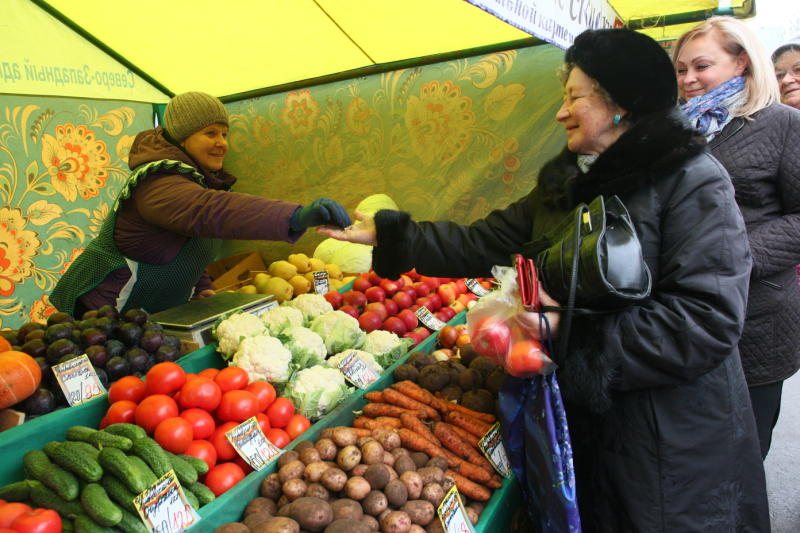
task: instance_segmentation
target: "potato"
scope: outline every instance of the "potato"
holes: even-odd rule
[[[338,447],[343,448],[343,447],[355,445],[358,439],[357,435],[352,429],[343,427],[336,427],[332,433],[332,440]]]
[[[272,518],[273,518],[273,515],[265,511],[251,513],[245,516],[243,523],[252,531],[259,528],[262,524]]]
[[[317,498],[309,497],[304,497],[292,502],[290,513],[291,518],[298,522],[301,528],[308,531],[315,532],[321,531],[329,524],[333,521],[333,512],[330,505],[326,502]]]
[[[486,506],[486,502],[475,501],[471,501],[467,506],[473,508],[478,515],[480,516],[482,513]]]
[[[335,459],[338,450],[335,444],[331,439],[327,438],[321,438],[314,445],[320,454],[321,460],[325,461],[329,461]]]
[[[442,525],[441,520],[433,520],[424,530],[428,533],[446,533]]]
[[[359,476],[363,476],[368,466],[368,465],[361,463],[357,465],[348,473],[352,476],[355,475]]]
[[[422,479],[416,471],[407,471],[400,475],[399,479],[406,487],[408,494],[408,498],[412,499],[416,499],[420,498],[423,487]]]
[[[345,471],[350,471],[361,461],[361,451],[354,445],[347,445],[341,449],[337,455],[337,464]]]
[[[377,428],[371,431],[373,438],[383,446],[385,450],[390,451],[401,447],[401,441],[398,432],[394,430],[386,428]]]
[[[364,515],[362,505],[357,501],[347,498],[340,498],[331,504],[334,516],[334,520],[341,519],[345,519],[360,520],[363,515]]]
[[[321,456],[319,452],[316,448],[312,446],[308,446],[299,452],[299,460],[303,462],[306,466],[312,463],[321,461]],[[304,442],[309,442],[307,441],[301,441]]]
[[[294,451],[296,451],[300,454],[304,449],[315,446],[314,445],[314,444],[309,441],[301,441],[295,446]]]
[[[389,481],[384,489],[384,492],[390,505],[395,508],[399,508],[407,502],[408,498],[408,492],[404,483],[398,479],[394,479]]]
[[[444,471],[438,467],[427,466],[417,470],[417,472],[422,478],[423,485],[427,485],[433,483],[441,484],[443,480],[444,475]]]
[[[478,513],[472,508],[468,507],[466,507],[465,511],[466,511],[468,518],[472,524],[477,524],[479,517]]]
[[[437,467],[444,471],[449,468],[449,464],[446,458],[442,457],[432,457],[425,466],[430,467]]]
[[[363,444],[360,448],[363,463],[369,465],[383,463],[384,448],[381,444],[373,439]]]
[[[277,462],[277,468],[280,469],[285,465],[295,460],[299,460],[299,453],[295,450],[288,450],[282,454],[279,458]]]
[[[365,443],[370,442],[376,440],[370,436],[365,436],[367,437],[359,437],[356,442],[356,444],[360,449]]]
[[[376,490],[372,490],[362,502],[363,512],[372,516],[377,516],[379,515],[388,508],[388,501],[386,496],[383,492]]]
[[[395,469],[392,466],[384,464],[389,473],[389,481],[400,478],[399,477],[399,476]]]
[[[409,454],[416,464],[417,468],[421,468],[425,466],[429,460],[429,456],[422,452],[413,452]]]
[[[327,464],[321,461],[315,461],[307,464],[304,470],[303,479],[308,482],[319,482],[324,472],[330,468]]]
[[[421,495],[421,499],[429,501],[434,507],[438,507],[442,500],[445,494],[443,489],[441,485],[437,483],[430,483],[423,487]]]
[[[444,475],[443,480],[441,484],[444,491],[446,493],[451,489],[454,484],[455,486],[455,481],[452,477],[448,475]]]
[[[304,472],[306,465],[296,459],[279,467],[278,475],[282,485],[288,480],[301,478]]]
[[[416,524],[412,524],[408,533],[426,533],[426,529]]]
[[[280,514],[280,509],[284,506],[289,505],[287,504],[291,503],[285,495],[281,493],[281,495],[276,504],[279,510],[279,516]]]
[[[400,510],[406,512],[413,523],[422,526],[428,525],[436,516],[435,508],[431,502],[424,500],[411,500],[401,506]]]
[[[360,476],[354,476],[347,479],[344,487],[344,491],[347,497],[356,500],[362,500],[369,494],[371,487],[367,480]]]
[[[388,508],[383,511],[376,517],[379,523],[380,523],[383,518],[391,512],[395,510],[391,509]]]
[[[390,479],[389,467],[383,464],[373,464],[368,466],[363,476],[369,483],[373,489],[380,490],[384,488]]]
[[[415,471],[417,467],[413,460],[410,456],[406,455],[397,457],[393,466],[396,471],[400,475],[407,471]]]
[[[281,482],[278,473],[274,473],[269,475],[260,483],[259,494],[264,497],[272,499],[273,501],[278,499],[281,495]]]
[[[384,450],[382,462],[388,466],[393,466],[395,463],[395,457],[388,451]]]
[[[243,514],[245,517],[253,513],[265,511],[272,515],[276,514],[277,508],[276,503],[271,499],[264,497],[256,497],[248,503]]]
[[[396,448],[391,450],[392,455],[394,455],[396,459],[397,459],[402,456],[406,456],[410,457],[410,452],[408,449],[404,448]]]
[[[318,498],[324,501],[330,501],[330,494],[326,488],[319,483],[312,483],[307,486],[305,496]]]
[[[283,485],[282,488],[283,493],[291,503],[299,498],[305,496],[307,485],[302,479],[297,478],[286,481]]]
[[[380,527],[379,523],[376,518],[369,515],[364,515],[359,521],[363,523],[369,527],[371,531],[379,531]]]
[[[404,511],[390,511],[380,522],[382,533],[408,533],[410,529],[411,523],[410,517]]]
[[[253,530],[252,533],[300,533],[300,527],[298,523],[292,519],[287,517],[280,516],[278,517],[274,517],[261,524],[257,530]]]
[[[227,523],[220,526],[214,530],[214,533],[249,533],[249,528],[242,523],[238,522],[230,522],[232,523]]]
[[[291,503],[287,500],[285,504],[279,505],[279,510],[278,508],[277,516],[282,517],[288,517],[290,514],[291,507]],[[284,497],[281,498],[285,498],[285,495]]]
[[[320,477],[320,481],[323,486],[330,491],[335,492],[341,491],[345,486],[347,479],[347,474],[337,467],[332,467],[325,470]]]
[[[349,519],[337,519],[332,522],[325,528],[324,533],[370,533],[371,530],[369,526],[357,520]]]

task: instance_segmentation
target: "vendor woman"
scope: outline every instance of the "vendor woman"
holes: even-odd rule
[[[140,308],[152,313],[213,294],[206,266],[215,259],[221,239],[239,239],[296,241],[308,227],[324,224],[346,227],[351,221],[344,208],[333,200],[321,198],[306,206],[229,191],[237,179],[222,168],[228,145],[228,113],[220,100],[206,93],[188,92],[171,98],[164,113],[164,126],[141,132],[136,136],[129,156],[130,176],[99,233],[61,278],[50,296],[51,303],[59,310],[80,317],[84,311],[110,304],[121,310]]]

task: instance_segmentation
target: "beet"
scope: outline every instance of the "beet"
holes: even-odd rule
[[[20,350],[34,358],[46,356],[47,346],[43,339],[33,339],[26,342],[22,346]]]
[[[72,354],[77,354],[79,350],[78,346],[70,339],[59,339],[48,346],[46,353],[46,360],[51,365],[57,364],[64,356]]]
[[[85,352],[93,366],[98,367],[104,367],[110,358],[108,351],[104,345],[97,344],[99,345],[91,345],[86,348]]]
[[[124,314],[123,318],[125,322],[134,323],[139,325],[143,325],[147,321],[148,315],[144,310],[136,308],[127,310]]]
[[[106,364],[105,368],[109,381],[113,382],[123,377],[131,374],[130,365],[124,356],[116,356],[111,358],[110,358]]]
[[[163,333],[160,331],[150,329],[143,332],[139,345],[149,353],[154,353],[159,347],[163,345]]]
[[[43,388],[38,388],[33,394],[17,405],[18,409],[28,415],[32,415],[34,416],[46,414],[52,411],[56,408],[56,403],[54,395],[48,390]]]
[[[127,346],[132,347],[138,346],[143,333],[142,327],[135,323],[127,322],[119,326],[118,338]]]

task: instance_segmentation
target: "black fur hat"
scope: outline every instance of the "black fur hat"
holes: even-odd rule
[[[646,35],[627,29],[601,29],[599,30],[587,30],[578,35],[573,44],[566,52],[565,61],[576,65],[586,74],[597,81],[610,95],[614,102],[635,115],[641,115],[671,108],[677,104],[677,84],[675,71],[668,55],[656,41]]]

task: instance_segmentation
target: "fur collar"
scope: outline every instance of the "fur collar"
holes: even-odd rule
[[[654,113],[641,118],[597,159],[586,174],[579,171],[576,162],[577,156],[566,149],[543,167],[539,176],[539,184],[548,204],[565,209],[570,209],[580,202],[589,202],[597,196],[624,195],[672,174],[689,159],[703,150],[706,143],[704,138],[691,129],[681,111],[677,107],[667,111]]]

